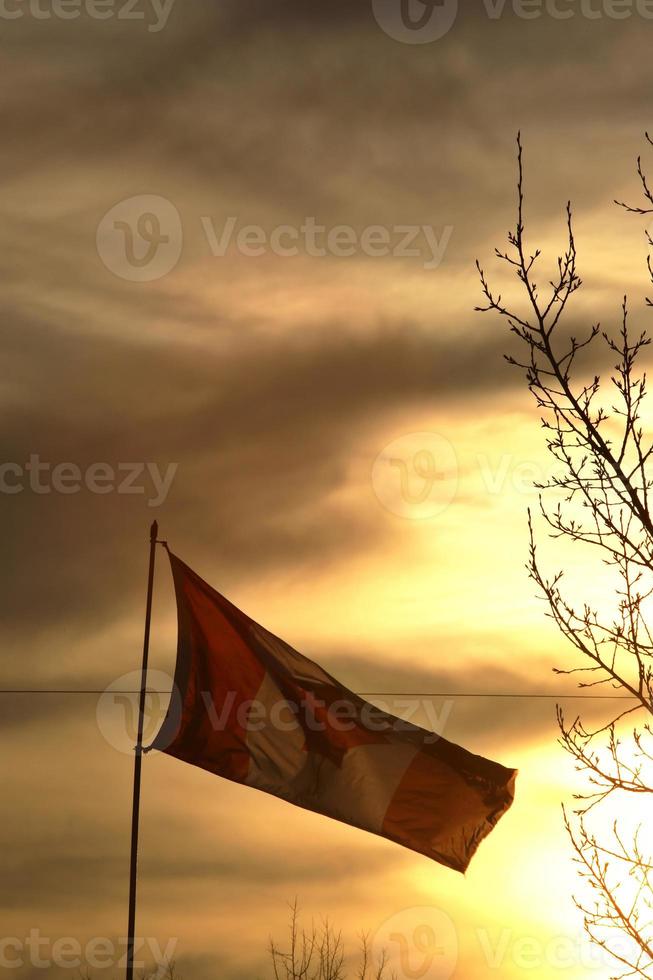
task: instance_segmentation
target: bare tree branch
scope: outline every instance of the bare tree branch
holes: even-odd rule
[[[517,278],[523,302],[517,309],[493,290],[481,265],[477,263],[485,303],[476,310],[500,314],[522,345],[523,355],[506,358],[523,373],[540,413],[547,448],[557,467],[556,474],[540,485],[539,512],[551,538],[585,544],[596,550],[597,569],[608,569],[616,582],[613,610],[598,610],[585,603],[578,607],[563,591],[563,571],[548,575],[541,568],[530,511],[528,571],[560,632],[580,656],[582,665],[555,669],[558,674],[579,675],[579,688],[606,685],[631,697],[632,705],[592,731],[578,718],[568,723],[560,706],[557,710],[561,744],[574,760],[585,785],[576,795],[575,826],[565,813],[565,821],[581,876],[589,882],[595,902],[577,901],[589,937],[620,969],[619,977],[653,977],[653,869],[650,856],[641,851],[638,832],[628,834],[613,822],[610,844],[600,839],[586,824],[587,815],[617,798],[631,799],[653,793],[653,743],[648,719],[653,713],[653,636],[646,618],[653,592],[653,524],[648,507],[652,483],[653,441],[645,436],[642,419],[647,393],[646,371],[640,370],[641,354],[651,342],[646,332],[631,332],[627,299],[623,299],[618,327],[606,332],[596,322],[579,337],[569,335],[564,323],[573,295],[581,288],[571,205],[566,210],[567,240],[554,277],[541,292],[533,276],[541,250],[528,251],[525,243],[523,147],[517,136],[517,218],[506,249],[495,254]],[[608,386],[596,374],[583,373],[581,362],[597,355],[599,344],[615,359]],[[640,157],[636,166],[645,203],[639,207],[616,202],[636,215],[653,214],[653,195]],[[646,263],[653,283],[653,264],[650,254]],[[636,727],[626,731],[626,719],[632,719]]]

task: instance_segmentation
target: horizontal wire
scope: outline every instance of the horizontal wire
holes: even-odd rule
[[[351,692],[361,697],[409,697],[474,698],[529,699],[556,700],[569,699],[592,700],[639,700],[633,695],[589,695],[561,693],[557,694],[543,693],[441,692]],[[108,693],[136,695],[140,694],[140,690],[117,690],[109,692],[106,688],[102,690],[74,689],[0,689],[0,695],[102,695]],[[145,690],[149,694],[171,695],[171,691],[161,691]]]

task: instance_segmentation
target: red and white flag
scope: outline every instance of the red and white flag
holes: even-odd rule
[[[512,803],[516,773],[377,708],[345,688],[321,668],[241,612],[174,555],[170,554],[178,608],[178,646],[174,693],[167,716],[151,747],[225,778],[262,790],[297,805],[389,839],[464,873],[477,847]]]

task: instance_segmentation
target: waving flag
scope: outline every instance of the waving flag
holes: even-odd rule
[[[152,747],[227,779],[259,789],[296,805],[384,837],[464,873],[477,847],[512,803],[516,772],[474,754],[425,730],[386,713],[352,693],[321,668],[241,612],[174,555],[170,554],[178,611],[178,645],[175,681],[176,695]]]

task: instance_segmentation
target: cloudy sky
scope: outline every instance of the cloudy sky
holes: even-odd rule
[[[3,690],[130,690],[140,658],[149,524],[155,516],[174,550],[233,602],[358,691],[398,695],[385,704],[400,714],[411,692],[424,725],[440,718],[445,736],[520,771],[516,804],[481,848],[465,878],[398,847],[153,753],[144,769],[138,933],[165,945],[173,937],[183,980],[243,980],[265,975],[268,936],[284,934],[288,903],[297,897],[308,919],[329,916],[354,950],[357,933],[409,935],[424,918],[456,935],[443,962],[414,967],[416,977],[609,977],[608,967],[591,962],[573,904],[574,876],[559,809],[573,790],[573,775],[556,744],[555,698],[575,691],[550,671],[568,657],[525,575],[527,506],[536,500],[531,485],[547,468],[534,405],[501,356],[511,345],[500,323],[472,311],[480,299],[473,260],[495,272],[492,254],[514,220],[515,135],[521,128],[525,147],[529,233],[554,261],[563,244],[565,203],[572,198],[584,288],[575,305],[576,321],[615,323],[624,291],[631,294],[635,321],[645,322],[645,224],[610,203],[637,193],[634,163],[649,125],[651,14],[646,3],[568,0],[532,5],[479,3],[458,12],[449,0],[437,15],[435,39],[401,29],[399,1],[189,0],[50,4],[48,0],[5,0],[1,16],[2,210],[2,612]],[[50,942],[125,934],[132,770],[119,720],[96,694],[2,694],[1,699],[3,818],[0,824],[2,935],[23,940],[36,928]],[[173,670],[176,626],[169,569],[159,556],[151,662],[165,676]],[[435,476],[409,470],[419,450],[439,461]],[[400,488],[400,468],[383,468],[389,457],[405,460],[410,484]],[[24,951],[20,978],[44,974]]]

